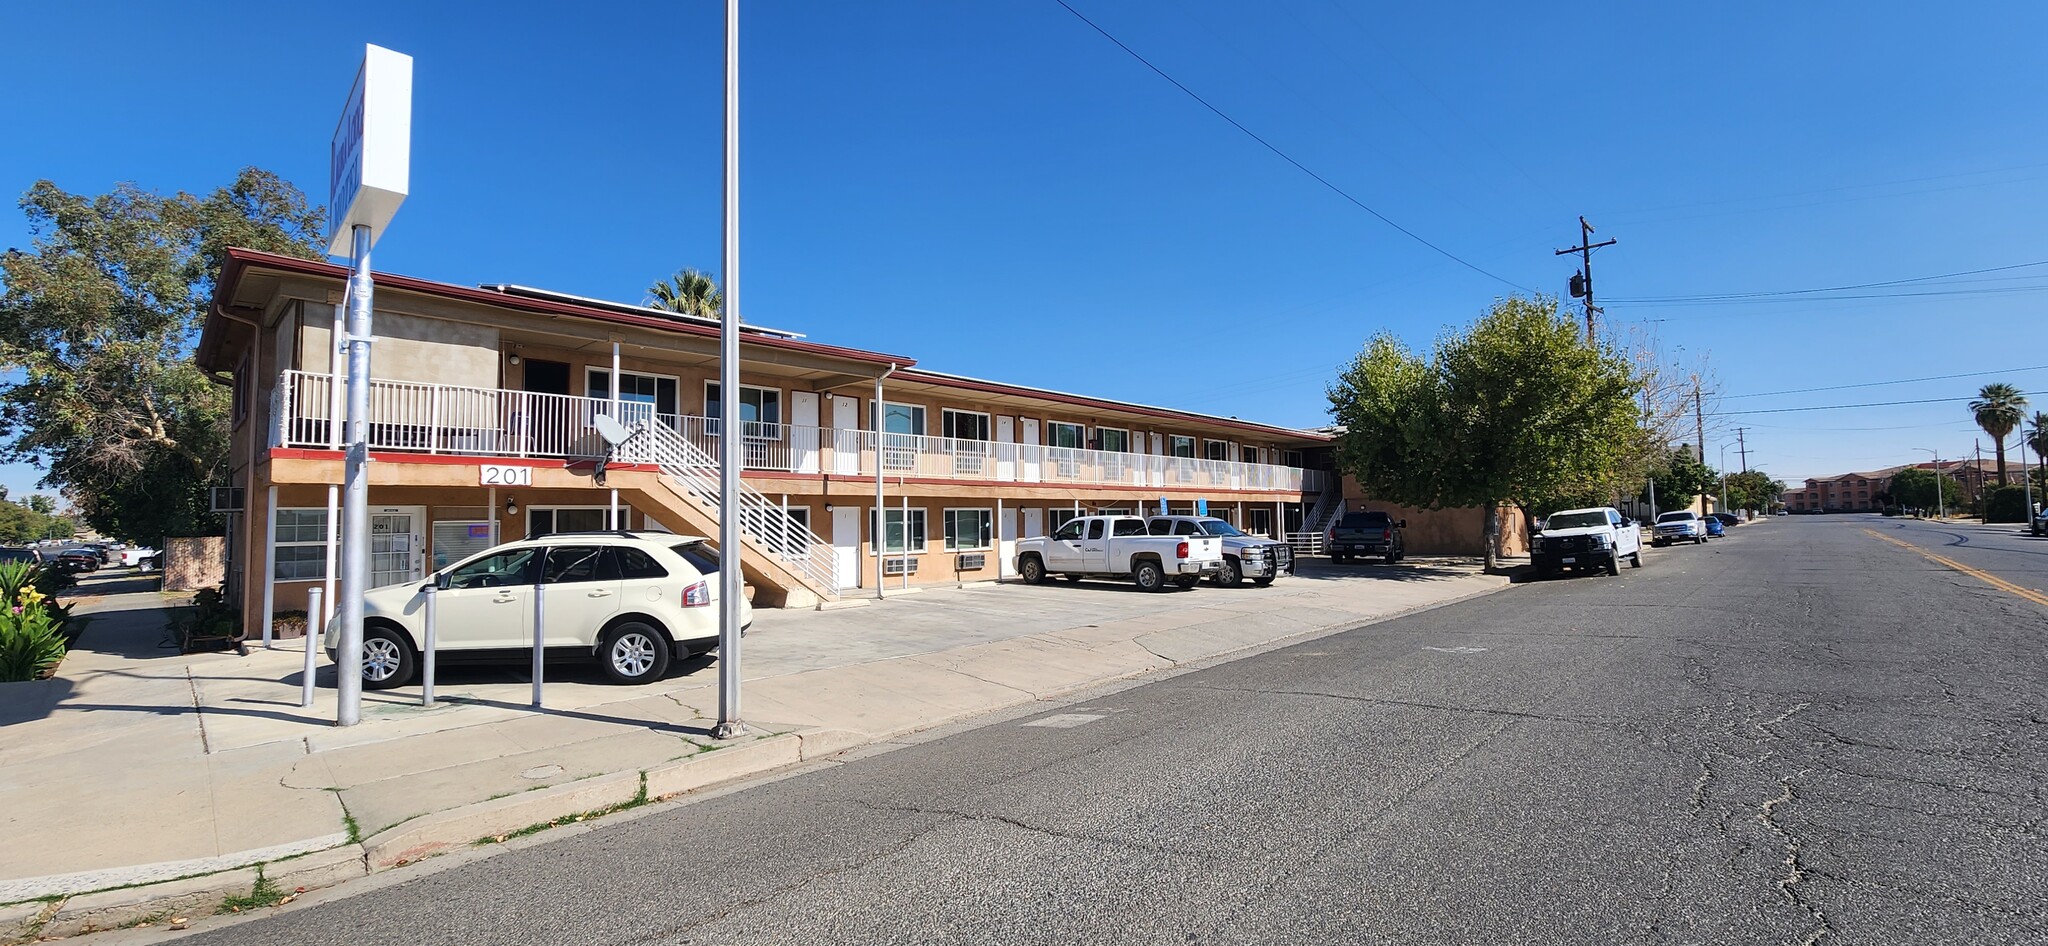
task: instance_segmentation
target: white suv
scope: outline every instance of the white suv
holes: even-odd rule
[[[1642,567],[1640,527],[1611,506],[1553,512],[1546,520],[1542,530],[1531,542],[1532,561],[1538,576],[1547,578],[1565,570],[1575,571],[1592,569],[1603,570],[1610,575],[1618,574],[1620,561],[1626,559],[1632,568]]]
[[[595,657],[612,680],[639,685],[663,678],[671,660],[709,651],[718,645],[718,553],[703,537],[657,533],[602,532],[553,534],[499,545],[441,570],[427,579],[373,589],[364,594],[363,684],[370,689],[400,687],[414,678],[425,638],[424,607],[428,586],[437,587],[437,662],[527,662],[532,658],[536,585],[544,587],[541,619],[549,656]],[[339,618],[327,628],[323,643],[331,660],[337,655]],[[751,605],[741,602],[742,628],[752,624]]]

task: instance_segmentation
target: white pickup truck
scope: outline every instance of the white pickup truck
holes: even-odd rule
[[[1050,536],[1019,540],[1015,564],[1017,572],[1027,584],[1041,584],[1049,574],[1059,574],[1074,582],[1090,577],[1133,581],[1142,591],[1163,591],[1169,580],[1183,588],[1191,588],[1204,577],[1221,574],[1224,564],[1223,540],[1216,536],[1149,536],[1145,519],[1131,516],[1090,516],[1071,519]]]

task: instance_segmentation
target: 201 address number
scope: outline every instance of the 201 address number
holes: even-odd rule
[[[531,486],[533,468],[529,466],[513,465],[494,465],[486,464],[480,466],[480,484],[487,486]]]

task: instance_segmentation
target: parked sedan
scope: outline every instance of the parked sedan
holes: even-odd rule
[[[71,572],[92,572],[98,570],[101,564],[99,556],[94,549],[83,547],[66,548],[57,553],[51,561],[54,567],[60,570]]]
[[[1726,533],[1726,526],[1720,518],[1710,515],[1702,520],[1706,528],[1707,537],[1723,537]]]
[[[1710,517],[1719,521],[1726,527],[1734,527],[1742,524],[1742,520],[1740,516],[1736,514],[1727,512],[1718,512],[1710,514]]]

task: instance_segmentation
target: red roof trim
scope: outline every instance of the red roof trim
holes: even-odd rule
[[[714,339],[720,334],[716,329],[646,316],[639,316],[535,298],[524,297],[395,274],[375,272],[372,281],[380,287],[543,314],[561,315]],[[228,259],[215,292],[215,306],[230,297],[247,267],[259,267],[346,281],[349,274],[345,266],[241,248],[228,248]],[[905,356],[825,345],[801,340],[743,334],[742,344],[809,353],[884,366],[894,364],[900,367],[915,364],[915,360]]]
[[[1262,433],[1273,436],[1327,443],[1332,440],[1330,436],[1307,431],[1151,407],[992,382],[971,380],[919,371],[899,371],[893,378],[984,393],[1001,394],[1032,398],[1066,404],[1190,422],[1212,424]]]

